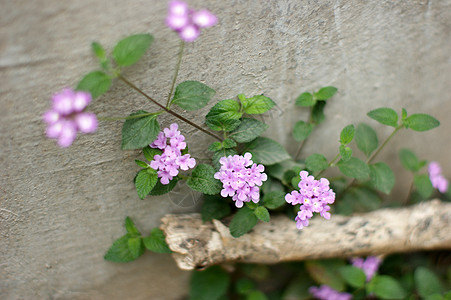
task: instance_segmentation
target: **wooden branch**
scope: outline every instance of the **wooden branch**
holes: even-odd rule
[[[368,213],[349,217],[334,215],[328,220],[318,217],[312,219],[309,226],[301,230],[297,229],[294,221],[284,216],[273,216],[270,223],[259,222],[250,233],[236,239],[230,235],[229,230],[220,220],[203,223],[199,214],[169,215],[162,218],[162,228],[166,235],[166,240],[179,267],[186,270],[199,269],[223,262],[232,261],[259,263],[275,263],[279,262],[323,258],[377,255],[420,250],[443,249],[451,249],[451,203],[443,203],[436,199],[410,207],[393,209],[383,209]]]

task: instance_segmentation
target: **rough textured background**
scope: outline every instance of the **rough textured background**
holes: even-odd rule
[[[0,141],[1,145],[0,208],[0,299],[178,299],[186,295],[189,273],[178,270],[169,256],[147,253],[136,262],[123,265],[103,261],[103,255],[114,239],[123,235],[123,218],[130,215],[145,234],[167,213],[188,212],[197,208],[187,200],[181,203],[163,196],[139,201],[131,181],[137,169],[132,160],[141,156],[139,151],[120,151],[121,122],[102,122],[97,134],[79,137],[72,147],[62,150],[45,138],[41,114],[48,108],[50,95],[64,87],[73,85],[96,64],[88,46],[95,39],[110,48],[121,38],[132,33],[149,32],[155,35],[154,44],[141,62],[126,72],[129,78],[157,99],[166,99],[177,53],[178,37],[165,27],[166,1],[129,1],[107,0],[97,1],[3,0],[0,13]],[[405,197],[411,176],[400,169],[396,151],[403,147],[414,147],[420,158],[438,160],[445,168],[446,175],[450,177],[449,131],[451,127],[449,85],[451,77],[451,0],[384,1],[318,0],[251,1],[191,0],[192,6],[209,8],[219,16],[220,25],[205,31],[197,42],[186,47],[179,79],[201,80],[218,91],[213,101],[231,98],[240,93],[251,95],[263,93],[277,102],[279,108],[266,118],[273,123],[267,133],[294,152],[296,147],[288,133],[295,121],[306,117],[305,111],[293,107],[293,101],[301,92],[325,85],[336,85],[340,91],[325,109],[328,119],[305,146],[305,155],[318,150],[330,158],[335,154],[339,131],[352,120],[355,124],[363,119],[376,126],[381,137],[386,137],[391,132],[365,117],[367,110],[383,106],[433,114],[443,123],[439,128],[427,133],[402,132],[380,158],[389,161],[398,172],[394,197]],[[150,110],[154,106],[118,81],[113,89],[89,107],[101,116],[120,116],[141,108]],[[200,155],[209,139],[182,125],[194,151]],[[204,113],[195,113],[191,117],[200,124]],[[174,119],[166,118],[162,123],[167,126]]]

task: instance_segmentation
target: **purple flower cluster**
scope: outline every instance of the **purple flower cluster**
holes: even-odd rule
[[[221,196],[226,197],[231,196],[233,201],[235,201],[236,207],[241,208],[244,202],[248,202],[252,201],[255,203],[259,203],[260,197],[259,186],[261,186],[263,182],[267,180],[267,176],[264,172],[264,165],[257,165],[251,160],[252,156],[250,153],[245,153],[244,156],[237,155],[225,157],[222,157],[219,161],[222,165],[219,171],[214,174],[214,178],[219,179],[223,184],[223,188],[221,191]]]
[[[380,258],[372,256],[370,256],[365,259],[361,258],[355,258],[351,259],[351,261],[352,265],[358,268],[362,269],[366,276],[366,281],[369,282],[375,274],[377,271],[381,263],[382,262]]]
[[[167,26],[175,31],[179,34],[180,38],[186,42],[192,42],[197,39],[200,34],[200,29],[213,26],[217,23],[217,17],[208,10],[204,9],[197,11],[193,10],[188,7],[187,3],[180,1],[175,0],[170,2],[169,7],[168,15],[166,21]]]
[[[297,228],[300,229],[309,225],[309,219],[312,218],[314,212],[318,213],[326,219],[330,219],[330,212],[329,214],[330,207],[328,204],[334,203],[335,199],[335,194],[332,189],[329,188],[329,181],[323,177],[319,181],[315,180],[313,176],[309,176],[307,171],[301,171],[300,176],[301,180],[298,185],[301,191],[293,191],[285,196],[286,202],[294,205],[301,204],[300,210],[295,219]]]
[[[320,300],[348,300],[352,299],[352,295],[348,293],[340,292],[326,285],[322,285],[319,287],[311,287],[309,288],[309,292],[316,298]]]
[[[165,128],[162,132],[160,132],[156,140],[150,144],[150,147],[159,149],[164,152],[160,155],[154,155],[153,159],[150,163],[150,167],[156,170],[162,184],[168,184],[171,179],[179,174],[179,168],[183,170],[187,170],[194,167],[196,163],[195,159],[190,157],[190,154],[182,155],[181,151],[186,148],[185,138],[182,134],[181,136],[177,123],[172,123],[169,128]]]
[[[437,189],[442,193],[445,193],[448,189],[449,181],[442,175],[442,171],[440,165],[436,162],[431,162],[428,167],[429,178],[430,178],[433,187]]]
[[[98,121],[96,115],[93,113],[84,112],[85,109],[92,100],[90,93],[82,91],[75,91],[71,89],[64,89],[64,90],[52,96],[52,108],[43,114],[43,119],[46,124],[47,122],[46,136],[52,139],[57,139],[57,142],[60,147],[67,147],[71,145],[75,139],[78,131],[85,133],[92,133],[98,128]]]

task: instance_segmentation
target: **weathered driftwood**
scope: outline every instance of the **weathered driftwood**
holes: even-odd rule
[[[166,235],[166,240],[173,253],[174,258],[181,269],[189,270],[197,268],[204,268],[214,264],[230,261],[265,263],[323,258],[389,254],[396,252],[405,252],[417,250],[444,249],[451,249],[451,204],[435,200],[409,207],[394,209],[384,209],[350,217],[335,215],[329,220],[314,218],[308,227],[298,231],[293,221],[284,216],[273,217],[270,223],[261,222],[249,233],[239,238],[232,238],[226,225],[217,220],[203,223],[199,214],[167,215],[162,220],[162,228]]]

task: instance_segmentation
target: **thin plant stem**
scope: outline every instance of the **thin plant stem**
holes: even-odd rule
[[[308,137],[302,141],[297,150],[294,157],[294,160],[296,160],[300,154],[303,148]],[[309,124],[312,124],[312,117],[313,111],[313,107],[311,107],[308,121]],[[313,131],[313,128],[312,129]]]
[[[182,40],[180,44],[179,52],[178,54],[178,58],[174,75],[172,82],[170,91],[168,97],[167,101],[166,106],[169,110],[170,106],[170,102],[173,92],[176,81],[180,67],[184,49],[185,42]]]
[[[318,178],[318,176],[319,176],[328,168],[331,167],[340,156],[339,152],[328,164],[328,167],[325,169],[320,171],[319,173],[314,176],[314,177]]]
[[[207,134],[215,138],[220,141],[222,141],[221,137],[207,130],[192,122],[184,117],[169,109],[159,103],[152,98],[137,87],[123,76],[119,73],[118,78],[128,85],[133,89],[155,104],[161,108],[165,111],[171,114],[186,123]]]
[[[111,121],[128,120],[133,119],[140,118],[152,115],[157,115],[162,113],[165,111],[157,111],[159,112],[148,113],[135,115],[131,116],[119,117],[99,117],[97,118],[101,121]]]
[[[413,190],[414,185],[413,180],[410,186],[408,194],[403,204],[406,205],[408,204]]]

